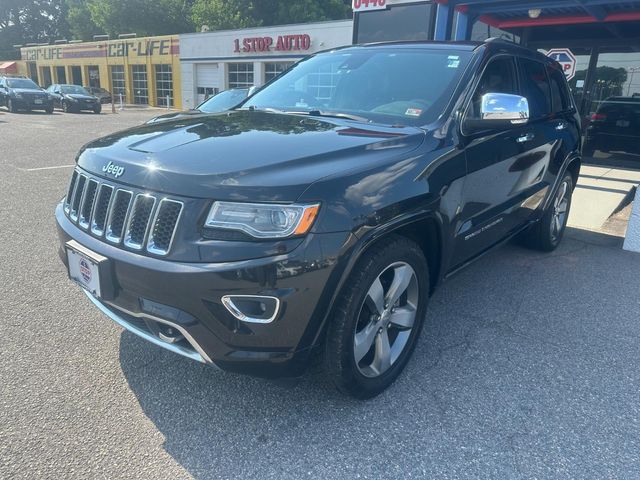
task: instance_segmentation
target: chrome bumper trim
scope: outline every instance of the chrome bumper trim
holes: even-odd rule
[[[169,321],[150,315],[131,312],[106,302],[102,302],[90,293],[83,289],[84,292],[90,300],[95,306],[112,320],[127,330],[136,335],[158,346],[201,363],[215,365],[197,343],[183,327]],[[185,338],[194,349],[194,352],[179,345],[167,343],[156,337],[150,334],[146,331],[128,322],[125,319],[106,307],[104,303],[108,304],[111,307],[137,318],[147,318],[154,321],[165,324],[177,329]]]

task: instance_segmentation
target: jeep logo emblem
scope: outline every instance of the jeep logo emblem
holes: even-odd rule
[[[107,163],[101,170],[107,174],[112,175],[116,178],[118,178],[123,175],[124,171],[125,171],[124,167],[120,166],[117,165],[112,162]]]

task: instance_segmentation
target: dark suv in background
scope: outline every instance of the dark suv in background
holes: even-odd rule
[[[62,257],[71,277],[102,312],[135,334],[181,355],[228,370],[268,377],[300,375],[318,353],[328,375],[340,390],[360,398],[372,397],[388,387],[403,370],[419,338],[431,292],[442,281],[503,242],[516,236],[524,245],[544,251],[554,250],[562,239],[580,167],[580,124],[560,66],[545,56],[503,41],[495,40],[480,43],[411,42],[353,46],[318,54],[302,61],[230,112],[169,120],[116,133],[86,145],[79,154],[66,196],[56,209]]]
[[[0,106],[5,106],[10,112],[14,113],[20,110],[30,111],[33,110],[43,110],[50,114],[53,113],[53,98],[44,90],[29,78],[22,77],[0,76]]]

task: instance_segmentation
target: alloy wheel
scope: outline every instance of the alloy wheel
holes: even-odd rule
[[[569,197],[570,193],[569,188],[569,184],[565,181],[560,185],[553,204],[553,211],[551,225],[551,236],[552,242],[556,242],[560,238],[566,219],[568,212]]]
[[[361,306],[354,337],[354,356],[357,367],[361,374],[370,378],[377,377],[387,372],[398,359],[407,346],[416,318],[419,296],[419,287],[416,273],[410,265],[404,262],[396,262],[385,268],[371,285]]]

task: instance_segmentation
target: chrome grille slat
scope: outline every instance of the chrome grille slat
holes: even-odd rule
[[[165,255],[170,251],[177,228],[183,209],[183,203],[181,202],[165,198],[161,200],[157,208],[151,227],[147,244],[147,251],[159,255]]]
[[[64,201],[64,209],[67,214],[70,210],[70,203],[74,193],[77,180],[78,174],[77,170],[74,170],[68,189],[67,194]]]
[[[84,193],[84,188],[86,184],[87,176],[82,174],[80,174],[77,181],[75,186],[74,191],[70,205],[70,209],[69,216],[75,223],[78,219],[78,211],[82,197]]]
[[[111,204],[105,232],[105,238],[112,243],[120,243],[123,237],[124,229],[132,202],[133,192],[123,189],[119,189],[115,191]]]
[[[114,188],[112,186],[105,184],[101,184],[99,188],[92,215],[91,226],[91,232],[95,235],[100,237],[104,234],[105,226],[111,201]]]
[[[75,169],[73,173],[63,205],[64,211],[71,220],[94,236],[135,251],[145,251],[154,255],[163,256],[167,255],[171,249],[184,208],[184,203],[178,200],[162,197],[136,189],[134,191],[122,188],[86,174],[81,169]]]
[[[97,180],[89,179],[85,187],[83,196],[80,205],[78,220],[78,225],[85,229],[88,229],[90,222],[90,218],[92,211],[98,184]]]
[[[147,194],[138,194],[135,198],[127,224],[124,239],[125,246],[139,251],[143,248],[156,200],[156,198]]]

